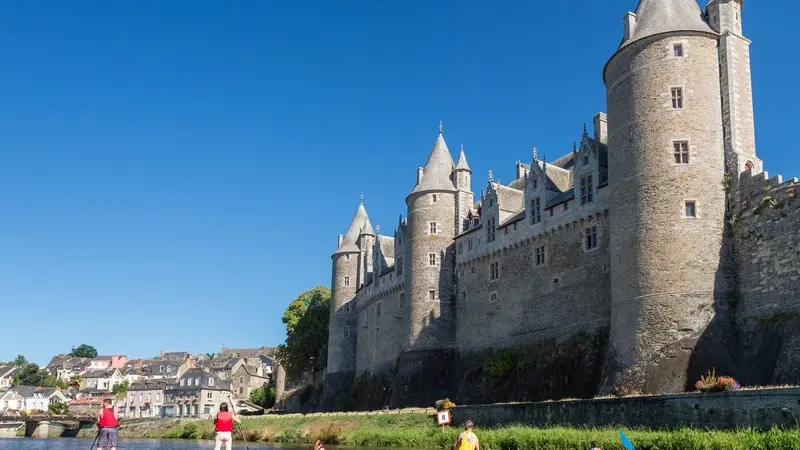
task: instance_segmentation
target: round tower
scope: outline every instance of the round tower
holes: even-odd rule
[[[357,336],[356,332],[357,316],[355,305],[355,297],[358,287],[361,250],[358,245],[361,231],[369,221],[363,202],[359,206],[351,223],[345,235],[339,238],[339,246],[332,256],[332,271],[328,355],[326,374],[326,385],[330,392],[334,392],[343,388],[352,380],[355,370]]]
[[[454,337],[453,294],[453,270],[454,256],[452,247],[456,229],[455,216],[457,191],[451,177],[454,167],[453,161],[445,142],[440,128],[439,134],[424,168],[418,171],[417,184],[406,200],[408,209],[407,224],[407,258],[406,263],[408,284],[405,293],[409,305],[407,322],[406,349],[425,351],[452,347]]]
[[[683,391],[689,382],[687,375],[692,354],[714,314],[725,207],[723,179],[725,165],[717,46],[718,37],[704,20],[696,0],[641,0],[636,11],[625,16],[625,39],[607,64],[603,75],[607,87],[611,232],[612,307],[609,361],[603,383],[602,391],[659,393]]]

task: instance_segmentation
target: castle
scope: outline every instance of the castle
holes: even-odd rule
[[[473,383],[477,374],[442,368],[442,361],[456,368],[460,359],[495,349],[512,349],[544,343],[591,342],[574,356],[534,360],[529,367],[532,376],[547,377],[559,365],[565,381],[553,380],[549,385],[562,395],[589,396],[605,393],[658,393],[683,391],[710,367],[732,372],[745,384],[800,382],[800,201],[795,200],[797,179],[769,178],[756,154],[748,40],[742,33],[742,0],[711,0],[703,12],[695,0],[640,0],[636,12],[625,15],[622,42],[603,70],[609,112],[594,115],[592,134],[587,129],[571,151],[552,161],[542,160],[534,148],[531,163],[516,162],[516,179],[503,185],[490,178],[476,199],[471,172],[463,147],[455,164],[441,128],[424,167],[417,169],[416,184],[407,197],[407,218],[401,218],[391,237],[373,227],[362,202],[332,257],[332,291],[326,388],[333,392],[346,389],[358,374],[388,374],[393,380],[392,404],[430,401],[447,390],[425,387],[441,376],[460,383]]]

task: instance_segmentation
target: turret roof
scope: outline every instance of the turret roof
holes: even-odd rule
[[[362,202],[361,202],[345,234],[341,244],[334,254],[353,252],[358,252],[359,250],[356,243],[365,225],[369,224],[369,218]]]
[[[471,170],[467,162],[464,150],[462,144],[460,154],[457,161],[455,168],[455,170],[466,170],[471,172]]]
[[[363,235],[375,235],[375,232],[368,217],[367,216],[366,221],[361,230],[360,234]]]
[[[454,164],[448,148],[445,142],[441,128],[439,134],[427,161],[423,169],[423,176],[421,181],[414,189],[412,193],[430,190],[443,190],[456,191],[455,187],[450,177],[454,168]]]
[[[713,33],[713,31],[705,21],[701,10],[696,0],[640,0],[636,12],[636,24],[633,36],[622,43],[621,47],[640,39],[658,34],[676,31],[696,31]]]

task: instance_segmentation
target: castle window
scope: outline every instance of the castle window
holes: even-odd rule
[[[431,253],[430,255],[429,253],[429,266],[435,266],[436,264],[436,255],[435,253]]]
[[[492,207],[493,205],[493,199],[490,198],[489,201],[489,207]]]
[[[490,295],[490,302],[496,302],[498,297],[497,292],[491,292]]]
[[[689,200],[685,201],[685,217],[696,217],[696,202],[693,200]]]
[[[404,292],[401,292],[399,298],[399,308],[404,308],[405,304],[405,297]]]
[[[435,222],[430,222],[429,226],[430,228],[430,234],[437,234],[437,223]]]
[[[471,266],[471,273],[474,274],[476,273],[476,266],[472,265],[474,266]]]
[[[683,109],[683,89],[679,87],[671,87],[672,107],[674,109]]]
[[[537,266],[541,265],[545,263],[545,248],[544,246],[540,246],[535,249],[535,263]]]
[[[673,144],[673,152],[676,165],[677,164],[689,164],[689,145],[688,141],[674,141]]]
[[[679,43],[675,43],[677,44],[673,44],[673,56],[676,57],[683,57],[684,53],[683,44]]]
[[[379,318],[381,317],[382,307],[381,302],[377,302],[376,305],[376,317]]]
[[[490,279],[493,280],[497,280],[499,277],[499,262],[494,262],[490,264]]]
[[[345,338],[349,338],[350,336],[350,327],[346,326],[344,327],[343,328],[343,337]]]
[[[464,299],[466,298],[466,292],[462,290],[461,293],[461,298]]]
[[[458,255],[463,254],[463,243],[459,243],[458,246]]]
[[[471,238],[468,241],[468,251],[472,251],[473,249],[473,242]]]
[[[587,153],[585,154],[584,154],[582,159],[582,163],[584,166],[589,165],[589,159],[590,161],[589,154]]]
[[[438,197],[437,194],[432,194],[432,199],[433,203],[435,203],[438,201]]]
[[[496,225],[496,220],[495,218],[491,218],[487,220],[487,241],[492,243],[495,239]]]
[[[585,228],[585,234],[586,250],[590,250],[596,248],[598,244],[597,241],[597,231],[596,226]]]
[[[344,285],[346,286],[350,286],[350,278],[349,276],[345,276],[344,279]]]
[[[429,296],[429,300],[431,301],[435,301],[436,299],[436,291],[432,289],[428,291]]]
[[[533,178],[532,183],[533,181],[533,187],[535,190],[538,186],[538,180],[537,178]]]
[[[531,200],[531,224],[538,224],[541,220],[541,211],[540,200],[537,196],[537,198]]]
[[[398,277],[400,275],[402,275],[403,269],[403,260],[402,256],[399,256],[398,255],[396,264],[397,270]]]
[[[551,216],[551,218],[554,214],[554,209],[556,208],[551,207],[549,210],[549,216]]]
[[[592,175],[587,175],[581,178],[580,187],[581,200],[581,204],[589,203],[593,201],[593,184]]]

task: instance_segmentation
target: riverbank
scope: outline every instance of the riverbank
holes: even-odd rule
[[[244,427],[247,439],[252,442],[310,445],[317,437],[330,445],[427,449],[447,449],[461,430],[454,427],[441,428],[435,425],[435,417],[420,413],[329,416],[317,415],[269,416],[244,418]],[[694,450],[719,449],[754,450],[758,449],[793,450],[800,448],[800,429],[775,429],[767,431],[748,430],[730,431],[715,431],[684,429],[672,431],[624,430],[638,450]],[[495,428],[476,428],[483,450],[522,450],[537,449],[560,450],[586,450],[594,439],[607,450],[623,450],[617,430],[613,428],[569,428],[565,427],[539,428],[523,426],[507,426]],[[143,420],[123,423],[120,433],[122,437],[213,439],[213,425],[210,420]],[[84,430],[86,436],[91,436],[94,430]]]

